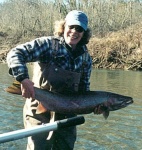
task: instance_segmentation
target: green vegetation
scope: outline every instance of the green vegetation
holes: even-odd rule
[[[89,50],[93,60],[93,66],[96,68],[123,69],[138,70],[142,70],[142,48],[141,44],[142,40],[142,0],[79,0],[81,1],[75,0],[24,0],[5,0],[5,2],[0,4],[0,52],[1,54],[0,59],[1,63],[5,61],[5,57],[8,51],[13,47],[19,44],[33,39],[37,37],[44,36],[53,35],[54,22],[57,20],[63,19],[70,10],[77,9],[84,11],[89,17],[89,26],[92,30],[92,36],[91,40],[88,45]]]

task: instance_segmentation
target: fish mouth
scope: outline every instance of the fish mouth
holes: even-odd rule
[[[133,103],[134,102],[133,99],[129,99],[131,100],[124,101],[118,104],[113,105],[109,107],[110,112],[111,111],[114,111],[119,109],[124,108]]]
[[[125,102],[127,105],[132,104],[134,102],[133,99],[129,99],[131,100]]]

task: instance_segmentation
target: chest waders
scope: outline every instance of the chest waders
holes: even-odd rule
[[[65,70],[57,66],[53,63],[50,62],[48,65],[42,64],[44,63],[39,63],[40,69],[41,67],[42,73],[39,82],[40,87],[43,89],[47,89],[53,91],[67,94],[68,93],[73,92],[77,92],[78,90],[79,85],[80,81],[81,73],[79,73],[71,71]],[[58,50],[59,46],[59,44],[57,40],[56,39],[52,39],[52,45],[53,55],[54,53],[53,60],[55,56],[56,58],[56,54]],[[55,121],[55,112],[51,111],[50,114],[51,115],[50,122],[51,123]],[[51,140],[50,139],[53,133],[53,131],[50,131],[48,136],[47,139],[47,140]],[[40,109],[42,108],[44,111],[43,107],[44,108],[40,103],[37,110],[41,111],[43,110],[38,110]]]
[[[48,65],[42,64],[44,63],[39,63],[40,68],[41,66],[42,74],[39,83],[40,87],[44,89],[48,88],[48,90],[64,93],[73,92],[77,92],[78,90],[79,85],[80,81],[81,73],[76,72],[63,69],[55,65],[54,62],[57,61],[53,59],[56,59],[57,52],[60,46],[59,41],[58,39],[52,38],[52,48],[53,52],[52,54],[52,58],[51,63],[50,61]]]
[[[45,89],[50,87],[50,90],[53,91],[63,93],[76,92],[78,91],[78,89],[80,81],[81,73],[79,73],[71,71],[65,70],[59,67],[54,64],[49,64],[51,65],[46,66],[44,70],[43,71],[42,75],[40,79],[40,84],[41,88]]]

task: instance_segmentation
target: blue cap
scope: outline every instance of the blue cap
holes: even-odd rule
[[[86,15],[86,14],[81,11],[73,10],[74,11],[70,11],[67,15],[65,19],[67,25],[78,25],[82,27],[86,32],[88,24],[88,19]]]

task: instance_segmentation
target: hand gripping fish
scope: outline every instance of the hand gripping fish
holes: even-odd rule
[[[89,91],[82,94],[78,93],[74,93],[66,95],[52,92],[35,87],[35,98],[42,103],[42,104],[47,110],[52,111],[59,113],[68,114],[68,113],[75,114],[88,114],[94,112],[95,114],[95,109],[97,108],[101,109],[101,111],[105,119],[109,116],[109,112],[112,111],[114,111],[125,107],[133,103],[133,99],[131,97],[125,96],[119,94],[103,91]],[[7,88],[6,91],[15,94],[21,94],[20,88],[19,84],[14,82],[12,86]]]

